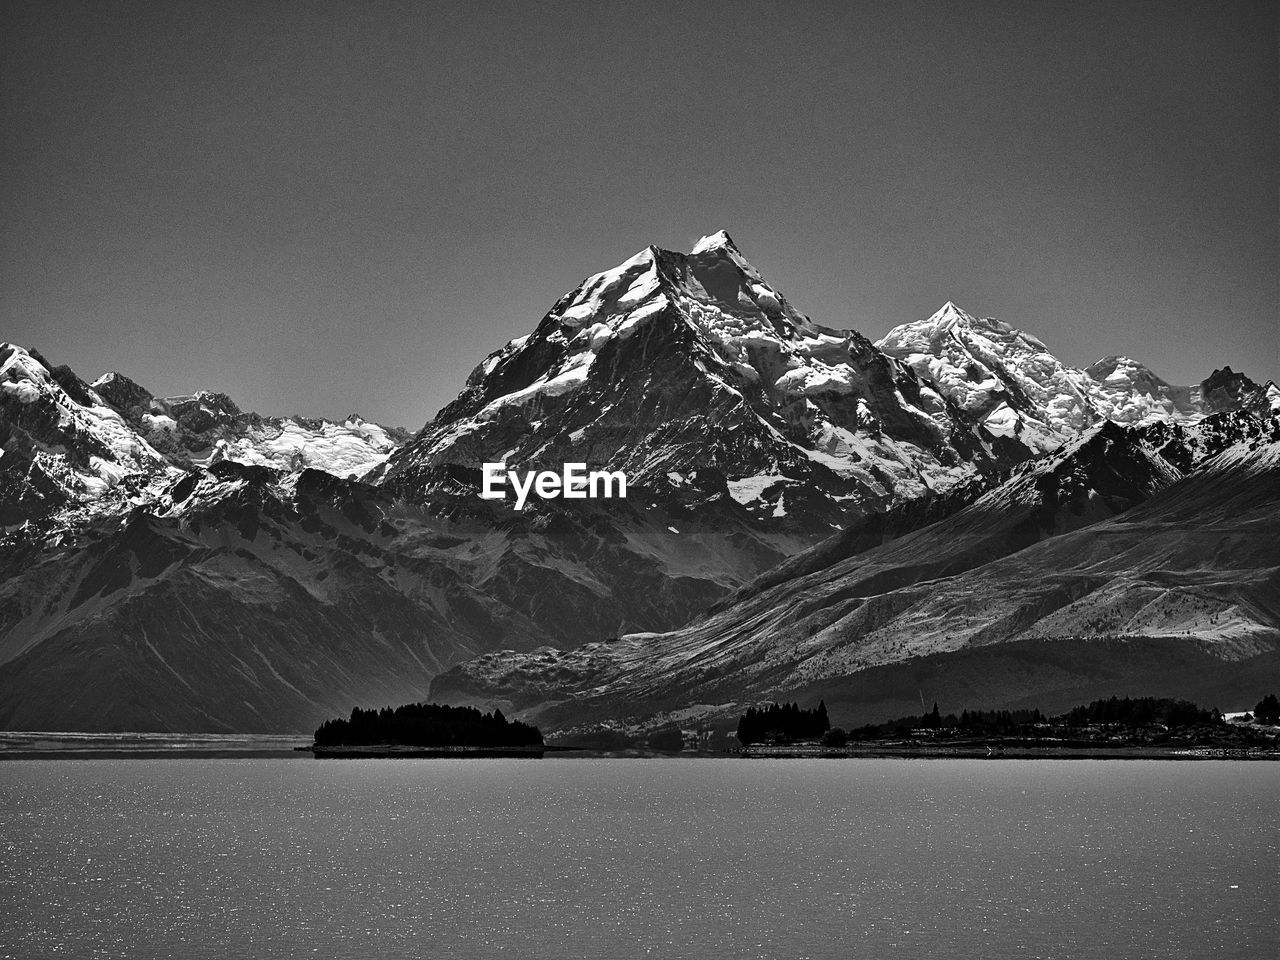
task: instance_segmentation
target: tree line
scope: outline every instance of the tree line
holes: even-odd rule
[[[1190,701],[1170,698],[1119,698],[1098,699],[1049,718],[1037,708],[1013,710],[970,710],[942,715],[936,702],[931,711],[876,724],[868,724],[847,731],[830,727],[824,701],[810,711],[793,702],[748,709],[738,722],[738,739],[745,745],[755,743],[783,743],[820,740],[826,746],[841,747],[851,742],[905,738],[917,731],[948,731],[948,735],[981,737],[1004,736],[1028,738],[1061,736],[1064,732],[1088,727],[1148,729],[1162,727],[1172,731],[1195,727],[1227,727],[1221,711],[1202,707]],[[1256,705],[1253,715],[1262,722],[1280,723],[1280,701],[1271,693]]]
[[[1129,726],[1145,726],[1158,723],[1168,727],[1179,727],[1223,722],[1221,711],[1202,708],[1191,701],[1154,698],[1120,698],[1112,697],[1106,700],[1096,700],[1085,706],[1078,706],[1061,717],[1068,725],[1079,726],[1094,724],[1115,724]]]

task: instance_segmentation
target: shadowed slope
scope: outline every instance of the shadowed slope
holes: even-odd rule
[[[1104,673],[1178,685],[1208,675],[1204,663],[1237,664],[1271,656],[1280,641],[1280,442],[1252,441],[1232,448],[1183,481],[1130,432],[1106,425],[1066,454],[1038,464],[948,518],[890,542],[757,591],[745,588],[739,601],[676,633],[632,637],[564,652],[541,651],[518,657],[487,656],[443,674],[433,685],[433,694],[506,700],[547,724],[564,726],[607,718],[646,717],[703,703],[711,713],[735,710],[741,703],[817,690],[847,714],[862,716],[860,698],[876,699],[869,677],[892,689],[928,659],[945,676],[955,655],[969,707],[1033,701],[1038,690],[1071,689],[1073,697]],[[1096,637],[1150,637],[1091,661]],[[1016,684],[994,668],[985,682],[984,671],[997,661],[1022,664]]]

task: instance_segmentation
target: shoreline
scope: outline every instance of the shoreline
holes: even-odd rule
[[[1267,747],[1225,747],[1208,745],[1144,746],[1047,747],[967,744],[948,747],[887,744],[839,748],[803,745],[753,745],[743,748],[740,754],[744,759],[858,759],[862,758],[1026,760],[1045,759],[1130,760],[1163,760],[1180,761],[1213,760],[1280,761],[1280,749]]]
[[[318,746],[314,745],[297,748],[299,752],[310,752],[315,759],[459,758],[518,758],[541,759],[546,749],[541,745],[483,746],[451,745],[425,746],[386,743],[375,744]]]
[[[0,731],[0,761],[46,759],[134,759],[157,758],[229,759],[242,758],[288,758],[297,756],[295,751],[306,739],[305,735],[260,734],[89,733],[57,731]]]
[[[1234,747],[1210,744],[1142,745],[1040,745],[960,743],[948,745],[895,742],[859,744],[836,748],[815,744],[755,744],[736,750],[717,751],[699,750],[672,752],[635,748],[614,751],[554,744],[516,747],[419,747],[389,744],[323,747],[318,749],[305,735],[119,734],[48,732],[0,732],[0,763],[11,760],[136,759],[343,759],[487,758],[641,759],[676,758],[689,760],[712,759],[1011,759],[1169,760],[1174,761],[1215,760],[1280,761],[1280,746]]]

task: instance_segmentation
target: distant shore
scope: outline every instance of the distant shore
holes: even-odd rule
[[[0,760],[71,759],[112,759],[181,758],[204,759],[239,758],[297,758],[297,747],[308,742],[306,735],[127,733],[36,732],[0,732]]]
[[[961,759],[1074,759],[1245,760],[1280,761],[1280,749],[1269,747],[1236,747],[1179,745],[1175,746],[1130,746],[992,745],[980,744],[925,745],[902,743],[851,745],[839,748],[811,744],[770,745],[755,744],[744,747],[740,755],[747,759],[776,758],[938,758]]]
[[[491,746],[421,746],[389,743],[379,744],[309,746],[300,749],[311,751],[316,758],[465,758],[469,757],[508,758],[542,758],[545,748],[539,745]]]
[[[137,734],[96,734],[57,732],[0,732],[0,760],[85,759],[308,759],[312,756],[329,759],[394,758],[539,758],[545,755],[578,759],[647,759],[669,757],[688,759],[807,759],[914,758],[923,759],[1039,759],[1280,760],[1280,748],[1177,745],[1036,745],[965,743],[940,744],[866,743],[837,748],[811,744],[755,744],[733,751],[692,750],[668,752],[634,748],[616,751],[548,744],[544,747],[449,747],[427,748],[388,744],[314,749],[314,744],[304,735]]]

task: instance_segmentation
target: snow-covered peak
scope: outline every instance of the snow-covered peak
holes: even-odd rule
[[[728,230],[716,230],[716,233],[710,233],[699,240],[689,252],[689,256],[698,256],[702,253],[722,252],[728,255],[735,255],[741,257],[742,253],[734,242],[732,237],[728,236]]]
[[[744,257],[724,230],[702,238],[689,254],[648,247],[619,265],[589,277],[557,302],[533,332],[498,349],[473,371],[462,394],[390,460],[378,478],[410,493],[455,481],[457,470],[500,460],[513,466],[578,461],[624,470],[635,481],[684,489],[695,472],[714,471],[726,481],[730,497],[749,510],[797,515],[821,499],[879,506],[928,491],[939,492],[978,473],[1048,453],[1103,419],[1132,423],[1179,412],[1175,402],[1140,365],[1118,358],[1113,367],[1125,376],[1101,386],[1085,372],[1065,366],[1035,337],[993,318],[978,318],[950,300],[926,319],[896,327],[877,347],[856,332],[819,326],[793,307]]]
[[[1089,378],[1085,386],[1099,415],[1118,422],[1133,424],[1145,424],[1160,420],[1177,420],[1199,415],[1199,410],[1193,400],[1191,388],[1170,385],[1142,363],[1124,356],[1115,355],[1101,358],[1083,371]]]
[[[310,468],[341,477],[359,477],[382,464],[392,450],[405,439],[404,435],[356,418],[339,424],[324,420],[313,421],[296,418],[256,418],[237,425],[237,429],[217,437],[198,460],[207,464],[225,460],[289,472]]]
[[[194,394],[175,396],[164,398],[164,402],[173,407],[185,409],[199,409],[203,415],[212,418],[234,418],[244,411],[225,393],[207,390],[198,390]]]
[[[91,383],[95,390],[104,387],[126,387],[130,389],[142,390],[143,388],[130,378],[117,371],[110,371]]]
[[[1166,422],[1193,422],[1215,412],[1245,409],[1260,413],[1280,409],[1280,389],[1273,393],[1226,367],[1195,386],[1171,385],[1142,363],[1124,355],[1106,355],[1084,369],[1068,367],[1051,354],[1041,341],[998,320],[977,318],[949,302],[927,319],[895,327],[876,346],[910,366],[919,376],[970,415],[978,418],[989,431],[1019,440],[1033,452],[1044,453],[1103,419],[1134,426]]]
[[[39,377],[47,375],[47,368],[32,357],[31,353],[19,344],[8,342],[0,342],[0,377],[12,369],[21,369],[32,375]]]
[[[659,265],[661,251],[650,245],[614,268],[590,276],[554,306],[548,316],[565,326],[580,327],[588,318],[599,319],[603,315],[613,316],[631,312],[640,305],[662,298],[663,294]]]
[[[976,317],[966,312],[952,301],[948,301],[924,322],[924,326],[937,327],[950,327],[960,324],[967,324],[972,325],[978,322]]]
[[[1096,381],[1131,385],[1135,388],[1149,393],[1161,387],[1166,387],[1170,385],[1143,363],[1122,355],[1113,355],[1101,358],[1085,368],[1085,372]]]
[[[746,259],[724,230],[702,238],[689,254],[666,250],[650,245],[616,267],[590,276],[553,306],[549,316],[564,326],[580,328],[605,323],[630,329],[626,322],[637,314],[644,320],[668,304],[684,302],[710,307],[720,313],[766,315],[772,322],[781,320],[791,325],[807,324],[809,320],[790,308],[780,294],[766,283],[757,269]],[[703,321],[714,321],[712,314],[704,314]]]
[[[701,239],[690,252],[689,257],[705,260],[711,258],[717,258],[729,261],[748,278],[752,281],[763,284],[764,278],[751,262],[747,260],[727,232],[720,230]]]
[[[353,413],[340,423],[300,417],[267,417],[245,412],[224,393],[202,389],[190,395],[157,398],[124,375],[112,372],[96,380],[94,389],[146,439],[178,466],[208,465],[224,460],[289,472],[312,467],[342,477],[363,474],[384,462],[390,451],[409,438],[407,432],[373,423]]]
[[[1195,419],[1219,410],[1268,408],[1263,389],[1228,368],[1214,373],[1198,387],[1172,386],[1141,363],[1123,355],[1106,355],[1083,370],[1066,366],[1037,338],[994,318],[978,318],[949,302],[927,319],[895,327],[876,346],[910,366],[921,378],[994,433],[1016,439],[1035,453],[1044,453],[1102,419],[1138,426],[1158,421]]]
[[[956,327],[995,330],[1008,333],[1014,330],[1009,325],[995,318],[983,317],[970,313],[949,300],[932,315],[919,325],[925,328],[944,329],[948,330]]]
[[[732,239],[724,229],[701,238],[691,251],[691,255],[696,255],[708,252],[713,250],[726,249],[737,251],[737,248]]]
[[[1073,436],[1095,420],[1083,385],[1087,378],[1082,372],[1066,368],[1039,339],[994,318],[978,318],[949,301],[927,319],[894,327],[876,346],[907,365],[990,432],[1015,440],[1036,455],[1056,448],[1066,437]]]
[[[900,325],[892,329],[877,345],[891,354],[898,355],[937,350],[942,343],[951,338],[963,344],[971,336],[1000,338],[1016,342],[1019,348],[1043,349],[1043,343],[995,318],[981,318],[962,309],[952,301],[948,301],[926,319]]]
[[[393,449],[409,439],[404,430],[384,428],[354,415],[341,424],[298,417],[276,418],[244,413],[224,394],[204,390],[186,397],[158,398],[121,373],[108,373],[89,385],[66,366],[53,366],[36,352],[8,343],[0,344],[0,528],[85,511],[99,515],[153,501],[159,487],[195,470],[226,461],[288,473],[313,468],[342,477],[361,476],[383,463]]]
[[[513,341],[489,356],[472,374],[470,384],[498,378],[510,386],[491,402],[501,405],[574,390],[585,382],[596,355],[650,329],[661,316],[667,335],[679,338],[692,334],[707,353],[739,368],[759,365],[747,355],[767,344],[767,353],[776,354],[809,344],[823,353],[848,338],[848,333],[820,328],[792,307],[745,259],[724,230],[704,238],[689,255],[649,246],[616,267],[590,276],[555,304],[534,335]],[[504,371],[526,363],[519,358],[535,354],[547,368],[543,376],[530,383],[522,376],[519,383],[502,375]],[[786,371],[769,365],[770,383]],[[560,356],[547,365],[549,347]]]
[[[850,332],[819,327],[790,305],[742,255],[725,230],[704,237],[689,254],[648,247],[617,266],[592,275],[558,301],[533,335],[515,340],[488,357],[472,374],[467,383],[484,389],[489,398],[487,417],[507,407],[574,391],[587,383],[599,354],[617,349],[639,333],[648,336],[659,323],[662,338],[681,341],[691,338],[711,376],[724,377],[712,369],[725,366],[754,383],[768,384],[800,397],[821,391],[851,393],[852,381],[847,370],[851,343],[859,350],[869,349],[869,342]],[[531,381],[525,373],[534,362],[543,373]],[[506,374],[518,368],[523,372],[517,378]]]
[[[820,326],[801,313],[748,262],[724,231],[703,238],[689,254],[649,247],[618,266],[591,276],[557,302],[530,336],[508,343],[473,370],[463,393],[408,445],[395,453],[379,477],[401,490],[422,490],[437,482],[436,468],[503,460],[509,465],[579,460],[626,471],[631,482],[685,494],[694,474],[719,475],[731,499],[761,517],[839,517],[844,510],[944,489],[975,474],[974,458],[987,462],[976,436],[957,438],[965,454],[952,447],[953,425],[944,400],[856,332]],[[714,486],[698,495],[715,497]]]
[[[47,369],[37,361],[22,347],[12,343],[0,343],[0,389],[8,396],[16,398],[19,403],[28,404],[38,399],[42,392],[42,386],[47,392],[51,378]]]
[[[0,425],[9,436],[3,456],[13,455],[25,464],[21,485],[47,492],[57,490],[59,497],[74,501],[97,499],[129,477],[166,470],[167,460],[134,430],[131,425],[92,388],[65,367],[52,368],[38,355],[12,343],[0,344]]]

